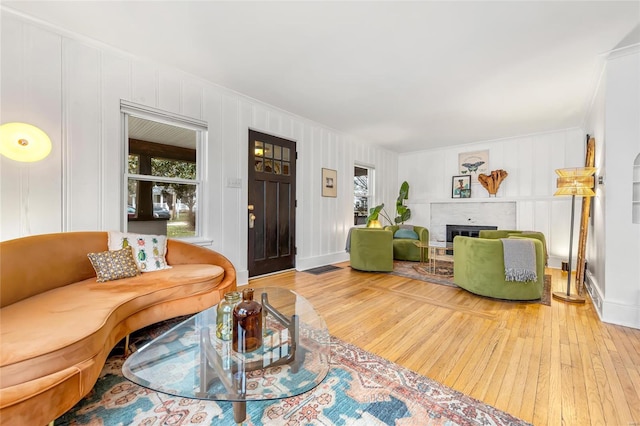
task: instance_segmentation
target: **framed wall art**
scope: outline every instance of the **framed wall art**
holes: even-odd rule
[[[330,169],[322,168],[322,197],[337,197],[337,171]]]
[[[452,176],[452,198],[471,198],[471,175],[462,175],[460,176]]]
[[[489,170],[489,150],[483,150],[485,151],[480,151],[461,153],[459,155],[459,163],[458,170],[461,175],[468,175],[472,177],[473,183],[479,183],[478,178],[477,180],[479,174],[487,174]]]

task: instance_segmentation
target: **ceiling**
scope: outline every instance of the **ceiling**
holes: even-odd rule
[[[170,1],[166,2],[3,1],[3,7],[23,13],[141,57],[178,68],[277,107],[397,152],[405,152],[582,126],[608,51],[640,41],[640,1],[584,1],[439,2],[427,1],[268,2]]]

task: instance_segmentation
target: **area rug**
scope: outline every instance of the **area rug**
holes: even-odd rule
[[[280,400],[247,402],[247,419],[243,425],[324,425],[378,426],[389,425],[405,426],[412,425],[527,425],[527,423],[506,413],[350,344],[331,337],[331,368],[325,380],[313,390],[295,397]],[[63,425],[139,425],[147,426],[210,425],[234,425],[232,403],[180,398],[152,391],[134,384],[123,378],[121,370],[124,359],[120,347],[110,356],[95,386],[88,396],[55,422],[56,426]],[[167,329],[167,323],[143,330],[144,336],[131,336],[139,344]]]
[[[454,287],[459,287],[454,283],[453,276],[453,262],[436,260],[436,274],[429,273],[421,268],[419,262],[404,261],[394,260],[394,269],[389,274],[405,277],[421,281]],[[542,298],[536,301],[513,301],[513,303],[526,303],[530,302],[539,303],[547,306],[551,306],[551,275],[545,274]]]
[[[423,281],[454,287],[458,287],[453,280],[453,262],[444,261],[440,260],[436,260],[435,265],[435,274],[428,272],[428,264],[426,263],[422,264],[418,262],[394,260],[393,272],[388,272],[393,275],[401,276]]]

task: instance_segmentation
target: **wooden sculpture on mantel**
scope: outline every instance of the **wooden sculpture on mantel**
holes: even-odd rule
[[[495,196],[501,183],[509,174],[504,170],[500,169],[492,171],[490,175],[482,174],[478,174],[478,180],[485,189],[489,192],[490,196]]]

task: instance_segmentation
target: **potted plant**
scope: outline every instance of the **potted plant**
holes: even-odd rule
[[[387,213],[384,209],[384,203],[376,206],[370,209],[369,215],[367,218],[367,227],[373,220],[378,220],[381,215],[385,220],[389,222],[389,225],[398,224],[404,224],[411,216],[411,210],[404,205],[404,200],[408,200],[409,190],[409,185],[407,181],[404,181],[401,186],[399,191],[399,195],[396,201],[396,212],[397,216],[392,221]]]

